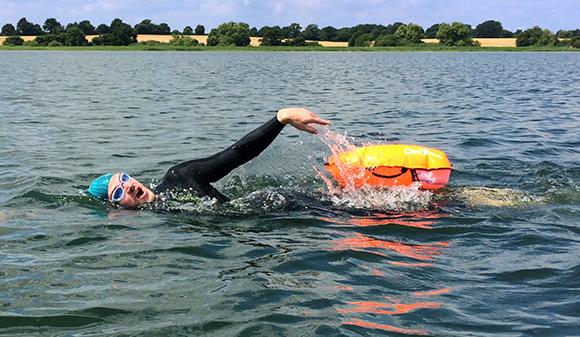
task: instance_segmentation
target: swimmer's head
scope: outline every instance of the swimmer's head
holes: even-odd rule
[[[102,199],[108,199],[108,187],[112,174],[105,174],[92,181],[88,189],[88,193],[95,197]]]
[[[127,174],[123,172],[112,174],[106,174],[94,180],[89,187],[88,192],[92,195],[99,198],[109,200],[114,203],[126,208],[135,208],[143,204],[151,202],[155,200],[155,193],[138,181]]]

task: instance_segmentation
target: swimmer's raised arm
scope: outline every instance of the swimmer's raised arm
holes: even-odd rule
[[[209,184],[217,181],[241,165],[256,157],[268,147],[283,129],[285,125],[289,124],[298,129],[314,134],[316,130],[312,124],[326,125],[330,123],[321,118],[311,111],[305,108],[283,108],[278,111],[276,116],[243,137],[234,144],[227,148],[209,157],[191,160],[179,164],[171,168],[164,177],[161,184],[156,189],[156,193],[174,187],[179,183],[179,188],[192,188],[199,191],[204,195],[209,195],[221,199],[225,199]]]
[[[305,131],[312,134],[316,134],[317,132],[316,128],[310,124],[329,125],[330,122],[321,118],[313,112],[305,108],[282,108],[277,113],[277,118],[280,123],[285,124],[289,124],[299,130]]]

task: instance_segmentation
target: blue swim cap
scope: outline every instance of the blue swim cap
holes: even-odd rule
[[[95,197],[103,199],[108,199],[108,185],[110,180],[112,176],[112,174],[105,174],[95,179],[90,185],[88,189],[88,192]]]

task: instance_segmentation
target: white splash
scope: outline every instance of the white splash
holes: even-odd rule
[[[390,187],[392,188],[368,186],[355,187],[354,181],[365,175],[365,169],[347,166],[338,161],[335,163],[345,179],[345,186],[339,188],[332,179],[321,169],[317,166],[314,167],[320,177],[326,184],[330,201],[337,206],[352,208],[357,209],[401,212],[414,211],[428,208],[432,197],[432,192],[418,189],[421,184],[417,183],[410,186]],[[346,151],[352,150],[357,147],[357,143],[361,145],[373,145],[369,142],[358,142],[353,138],[333,132],[327,127],[320,129],[319,137],[322,142],[328,146],[333,155]]]

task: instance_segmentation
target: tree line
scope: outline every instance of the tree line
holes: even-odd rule
[[[348,42],[349,46],[363,47],[376,46],[399,46],[420,44],[424,38],[437,38],[441,44],[449,46],[473,46],[478,44],[473,38],[516,38],[516,46],[547,45],[570,45],[580,49],[580,29],[572,30],[560,30],[555,33],[537,26],[529,29],[512,32],[503,28],[500,21],[488,20],[479,24],[473,29],[471,25],[458,22],[434,24],[425,29],[418,24],[397,22],[388,25],[374,24],[362,24],[351,27],[336,28],[331,26],[320,28],[315,24],[310,24],[303,28],[297,22],[286,26],[265,26],[258,29],[242,22],[229,22],[221,24],[209,32],[207,42],[208,46],[225,46],[229,45],[242,46],[250,45],[250,36],[261,37],[261,45],[268,46],[290,45],[294,46],[317,45],[317,41]],[[33,23],[22,17],[15,26],[9,23],[2,26],[0,34],[8,37],[3,44],[14,45],[23,44],[22,36],[37,36],[30,44],[48,46],[121,45],[129,45],[137,42],[136,38],[137,34],[151,34],[174,35],[171,43],[181,45],[195,45],[199,43],[188,35],[206,35],[205,28],[201,23],[195,27],[187,26],[180,30],[172,30],[167,23],[155,24],[148,18],[133,26],[117,18],[109,24],[101,24],[96,27],[88,20],[63,25],[54,18],[47,18],[43,25]],[[99,35],[91,41],[86,40],[86,35]]]

